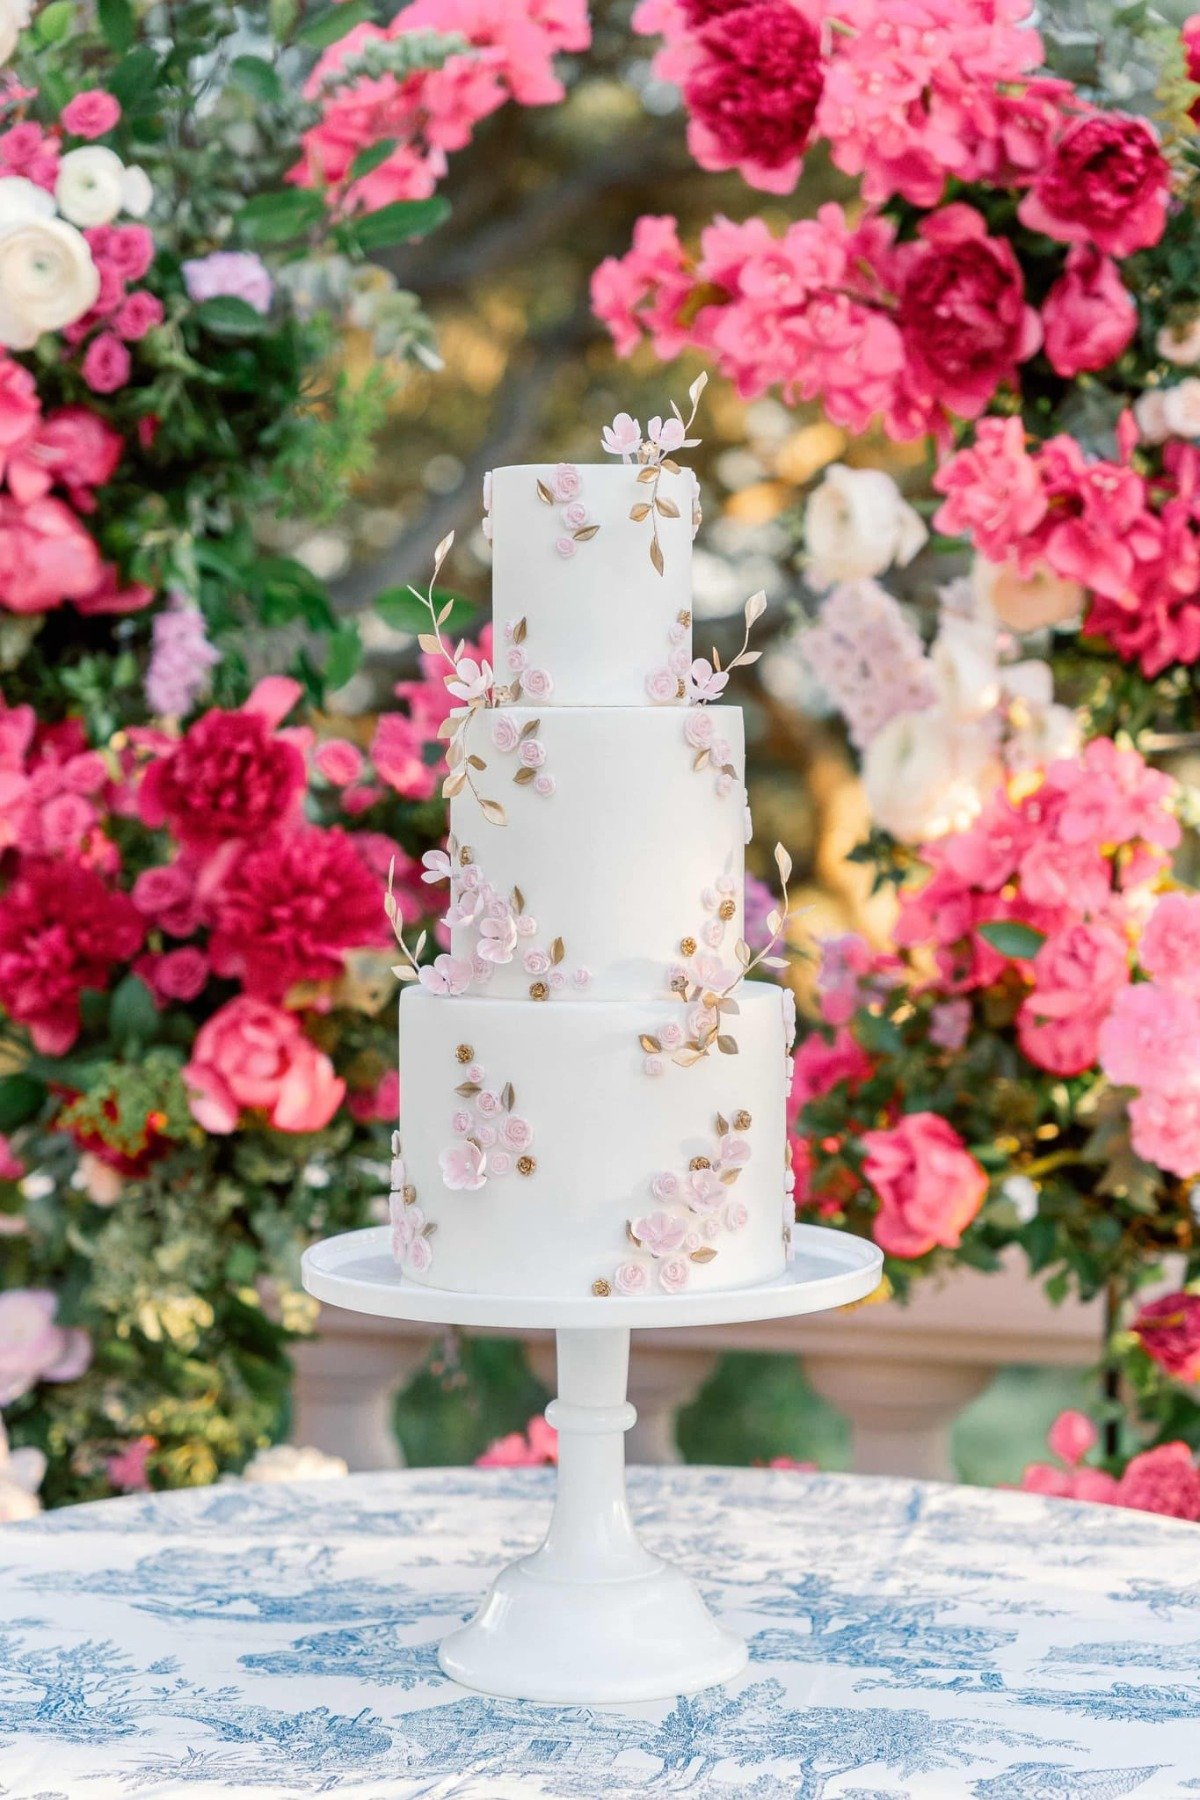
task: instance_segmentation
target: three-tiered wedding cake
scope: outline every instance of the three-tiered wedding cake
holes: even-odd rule
[[[785,1166],[787,1058],[792,1033],[790,996],[771,984],[743,980],[743,846],[749,831],[741,709],[704,703],[724,680],[691,654],[691,546],[697,512],[695,477],[650,443],[618,465],[507,466],[489,480],[495,669],[460,660],[451,690],[463,707],[452,746],[448,851],[427,856],[428,878],[448,880],[450,947],[401,997],[402,1149],[394,1164],[392,1207],[396,1256],[413,1280],[457,1291],[536,1295],[609,1295],[739,1287],[779,1277],[789,1253],[793,1209]]]

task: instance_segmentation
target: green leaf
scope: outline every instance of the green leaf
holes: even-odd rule
[[[387,138],[359,152],[352,162],[348,173],[350,180],[360,180],[380,166],[390,156],[397,146],[398,139]]]
[[[255,242],[278,243],[297,237],[321,220],[325,210],[322,196],[309,190],[296,188],[276,191],[256,196],[247,202],[236,216],[235,223],[240,233]]]
[[[381,591],[374,603],[374,608],[385,624],[397,631],[412,634],[433,629],[430,612],[423,599],[406,587],[398,586]],[[434,589],[433,596],[435,611],[440,613],[449,600],[452,608],[441,628],[447,638],[461,633],[473,610],[469,602],[444,590]]]
[[[1000,920],[986,923],[978,927],[978,935],[1002,955],[1015,959],[1031,959],[1045,942],[1045,934],[1028,925],[1012,920]]]
[[[109,1029],[115,1041],[120,1045],[136,1042],[144,1044],[152,1040],[157,1032],[159,1015],[149,989],[139,977],[129,973],[120,981],[112,993],[109,1015]]]
[[[373,18],[373,8],[369,0],[345,0],[345,4],[336,4],[319,13],[303,25],[296,34],[296,41],[318,50],[323,50],[343,37],[357,24]]]
[[[330,638],[324,673],[325,686],[330,690],[335,690],[345,685],[357,671],[362,657],[362,645],[357,627],[353,622],[340,627]]]
[[[267,320],[245,300],[229,295],[218,295],[202,302],[195,308],[195,318],[206,330],[216,336],[235,338],[261,335],[267,328]]]
[[[12,1131],[35,1115],[45,1097],[46,1090],[43,1084],[25,1073],[17,1073],[0,1079],[0,1131],[7,1133]]]
[[[420,201],[398,201],[350,221],[341,227],[338,235],[346,247],[356,249],[364,254],[426,235],[449,218],[450,208],[444,197],[436,196]]]
[[[286,97],[283,84],[272,65],[261,57],[245,54],[235,58],[230,66],[230,76],[233,82],[256,100],[264,104],[277,104]],[[65,4],[67,0],[55,0],[55,4]]]
[[[49,45],[61,41],[70,32],[74,15],[73,0],[53,0],[39,13],[34,22],[34,31],[41,44]]]
[[[101,31],[108,45],[119,54],[131,49],[137,34],[136,20],[130,0],[98,0],[98,15]]]

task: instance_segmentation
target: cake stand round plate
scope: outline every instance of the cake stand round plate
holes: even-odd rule
[[[575,1329],[660,1328],[709,1325],[814,1313],[852,1303],[869,1295],[881,1280],[882,1254],[876,1246],[856,1236],[821,1227],[801,1225],[794,1228],[794,1258],[786,1273],[777,1279],[739,1289],[687,1291],[673,1295],[545,1296],[461,1293],[405,1279],[391,1256],[388,1226],[363,1229],[318,1242],[305,1253],[301,1270],[304,1288],[322,1302],[371,1315],[474,1327]]]
[[[646,1551],[634,1529],[625,1494],[624,1435],[637,1417],[626,1396],[631,1328],[666,1328],[798,1315],[848,1305],[869,1295],[879,1283],[883,1257],[875,1245],[828,1229],[805,1226],[796,1229],[794,1262],[782,1278],[747,1288],[663,1296],[551,1297],[457,1293],[404,1280],[391,1258],[388,1227],[351,1232],[312,1246],[302,1260],[306,1291],[326,1303],[373,1315],[469,1326],[556,1330],[559,1394],[546,1411],[558,1434],[558,1474],[554,1509],[545,1540],[536,1552],[500,1570],[475,1617],[439,1645],[439,1665],[452,1679],[484,1693],[551,1704],[629,1703],[696,1692],[736,1676],[749,1660],[746,1645],[712,1616],[694,1583],[682,1570]]]

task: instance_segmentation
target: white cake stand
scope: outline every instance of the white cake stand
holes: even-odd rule
[[[317,1243],[303,1256],[303,1287],[320,1301],[371,1315],[477,1327],[553,1328],[557,1338],[558,1396],[546,1411],[559,1436],[556,1500],[547,1536],[538,1551],[500,1570],[475,1619],[442,1641],[439,1664],[454,1681],[488,1694],[551,1703],[609,1703],[659,1699],[698,1691],[734,1677],[747,1664],[747,1645],[713,1619],[693,1582],[682,1571],[647,1552],[634,1531],[625,1493],[624,1435],[637,1417],[626,1396],[631,1328],[673,1328],[814,1313],[861,1300],[877,1287],[882,1267],[881,1251],[858,1237],[814,1226],[796,1227],[794,1261],[784,1277],[754,1287],[692,1294],[559,1298],[457,1293],[407,1281],[391,1259],[388,1227],[359,1230]]]

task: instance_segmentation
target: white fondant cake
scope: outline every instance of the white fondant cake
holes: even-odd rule
[[[785,1162],[791,995],[743,978],[743,847],[748,832],[741,709],[711,705],[725,678],[691,656],[690,566],[695,481],[657,441],[616,466],[528,465],[495,471],[486,490],[495,558],[496,670],[452,670],[465,700],[449,750],[450,833],[445,851],[425,858],[430,878],[448,882],[450,949],[419,970],[401,1005],[401,1124],[391,1182],[395,1251],[410,1278],[456,1291],[538,1295],[662,1293],[752,1285],[782,1273],[794,1214]]]

